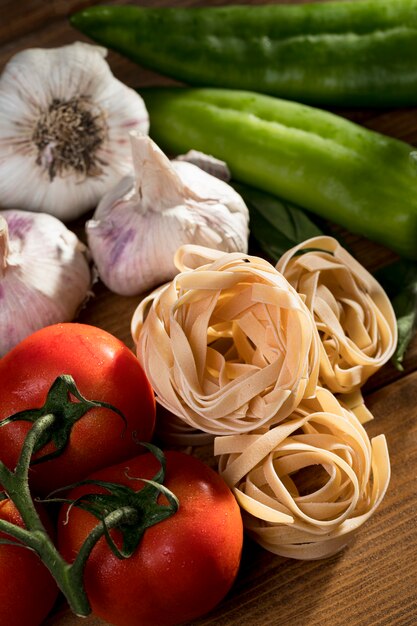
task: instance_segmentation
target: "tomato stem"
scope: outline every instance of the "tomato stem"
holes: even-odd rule
[[[122,507],[110,513],[93,530],[84,542],[73,564],[66,562],[57,549],[48,534],[38,514],[30,493],[28,475],[32,454],[37,444],[42,438],[46,430],[51,427],[55,419],[54,414],[48,414],[39,418],[26,435],[18,462],[14,471],[9,470],[0,460],[0,481],[6,492],[15,505],[25,525],[25,529],[5,520],[0,520],[0,530],[35,551],[49,570],[68,602],[72,611],[79,616],[88,616],[92,611],[83,584],[83,576],[85,564],[94,546],[107,530],[126,522],[131,524],[137,511],[130,507]]]
[[[38,515],[30,494],[28,476],[29,468],[32,454],[38,440],[42,437],[44,432],[53,424],[55,418],[53,414],[49,414],[44,416],[37,422],[33,426],[28,432],[26,436],[22,447],[20,456],[14,471],[7,469],[4,464],[0,462],[0,481],[8,495],[12,499],[18,510],[27,529],[33,531],[47,532],[46,531]]]
[[[80,393],[72,376],[67,374],[62,374],[55,379],[48,392],[44,405],[40,408],[23,410],[0,421],[0,427],[4,427],[13,422],[20,421],[27,421],[33,424],[50,413],[54,418],[50,423],[48,428],[44,428],[42,437],[36,436],[34,446],[30,452],[32,456],[31,463],[35,464],[44,462],[60,456],[68,444],[73,425],[88,412],[91,408],[98,407],[109,409],[121,418],[126,426],[126,418],[120,410],[107,402],[89,400]],[[46,444],[52,442],[55,449],[34,459],[33,454],[41,450]],[[26,459],[21,457],[20,462],[25,465]],[[71,396],[75,397],[78,401],[74,402]]]
[[[84,568],[88,558],[93,548],[97,542],[104,534],[104,525],[109,529],[113,528],[123,523],[133,524],[137,519],[137,515],[136,510],[131,507],[122,507],[108,514],[103,522],[99,523],[90,533],[85,540],[80,549],[74,562],[71,567],[71,575],[77,584],[82,584]]]

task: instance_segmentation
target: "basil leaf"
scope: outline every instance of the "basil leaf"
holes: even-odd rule
[[[312,237],[320,236],[324,233],[313,223],[303,210],[286,201],[243,184],[232,182],[233,186],[243,198],[248,207],[250,215],[250,228],[251,234],[263,251],[276,262],[288,250],[298,244]]]
[[[405,353],[417,327],[417,263],[412,262],[404,259],[401,259],[375,272],[375,277],[381,284],[390,298],[397,318],[398,338],[397,348],[392,358],[393,363],[396,368],[401,371],[403,370],[403,361]]]

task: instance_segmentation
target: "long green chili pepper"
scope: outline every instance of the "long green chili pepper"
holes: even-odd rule
[[[150,115],[152,136],[167,152],[180,153],[193,148],[214,156],[227,162],[234,179],[271,193],[345,227],[349,230],[381,243],[404,256],[417,259],[417,162],[412,148],[408,144],[366,129],[337,115],[304,105],[250,92],[215,89],[156,88],[141,91]]]
[[[193,8],[146,8],[135,6],[93,6],[71,16],[72,25],[101,44],[118,51],[145,66],[194,85],[223,87],[252,90],[317,105],[394,106],[417,104],[417,0],[366,0],[359,2],[335,2],[298,5],[236,6]]]

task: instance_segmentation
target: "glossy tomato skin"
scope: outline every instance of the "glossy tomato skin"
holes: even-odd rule
[[[59,458],[33,466],[30,471],[31,488],[42,495],[60,487],[76,482],[92,472],[130,457],[140,450],[137,441],[149,441],[153,433],[155,421],[155,401],[153,392],[141,366],[135,356],[124,343],[105,331],[89,325],[70,323],[62,323],[43,328],[25,339],[0,360],[0,420],[21,410],[43,407],[49,389],[56,377],[62,374],[72,374],[80,393],[88,399],[109,402],[123,412],[127,421],[126,430],[120,416],[108,409],[100,408],[91,409],[73,426],[68,447]],[[0,458],[11,470],[15,467],[24,437],[31,425],[27,422],[18,421],[0,428]]]
[[[0,624],[6,626],[39,626],[51,610],[58,595],[58,589],[51,575],[35,553],[24,547],[0,544]],[[22,526],[23,522],[16,508],[10,499],[0,501],[0,519]],[[8,535],[0,533],[0,537],[10,539]],[[42,518],[46,519],[43,513]]]
[[[218,474],[196,458],[179,452],[166,451],[167,469],[165,485],[175,493],[179,500],[179,510],[171,517],[147,529],[136,552],[129,559],[119,560],[111,552],[103,538],[96,545],[87,563],[85,574],[86,591],[95,614],[116,626],[170,626],[194,619],[212,609],[228,592],[236,576],[240,563],[243,535],[241,514],[233,494]],[[67,511],[64,506],[58,525],[58,539],[60,550],[67,559],[72,560],[89,531],[97,524],[97,519],[83,510],[75,507],[70,510],[68,524],[63,524]],[[130,485],[137,490],[142,487],[140,481],[130,481],[126,476],[126,467],[130,476],[150,478],[158,471],[158,463],[152,455],[146,454],[95,474],[96,478]],[[70,496],[77,497],[92,487],[78,487]],[[113,531],[113,538],[118,536],[118,531]]]

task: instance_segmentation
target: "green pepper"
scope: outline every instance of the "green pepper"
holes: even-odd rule
[[[224,87],[257,91],[316,105],[393,106],[417,104],[417,0],[367,0],[359,2],[335,2],[298,5],[236,6],[193,8],[146,8],[135,6],[93,6],[71,16],[72,25],[98,42],[121,53],[147,67],[194,85]]]
[[[337,115],[305,105],[251,92],[216,89],[155,88],[141,91],[150,115],[152,136],[167,152],[180,153],[193,148],[214,156],[227,162],[234,179],[271,193],[343,226],[351,231],[381,243],[404,256],[417,259],[417,165],[412,147],[401,141],[373,132]]]

